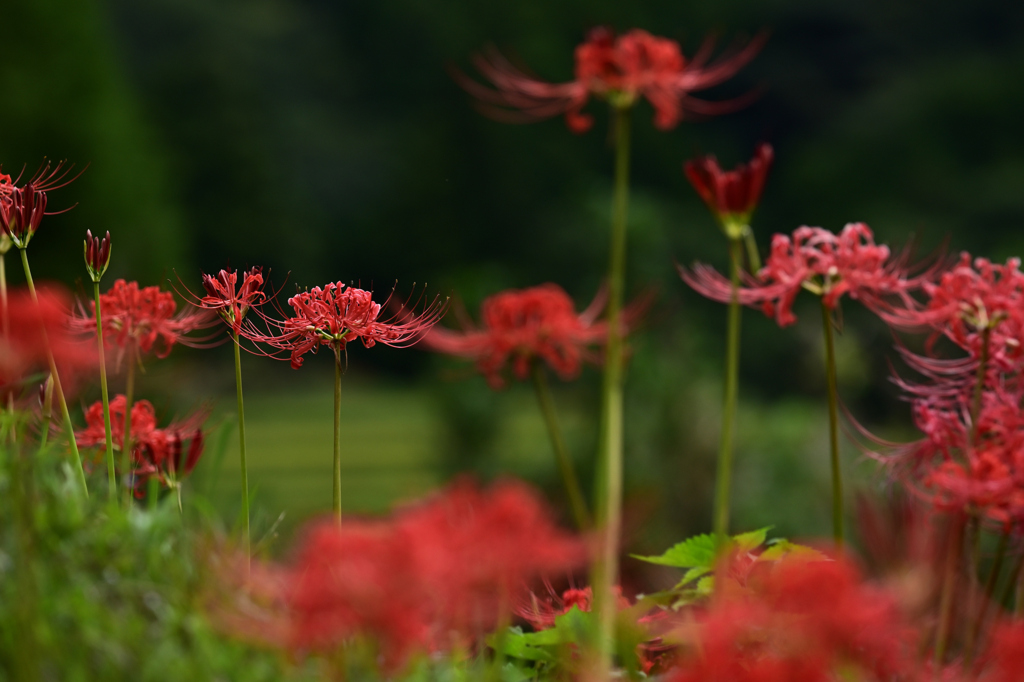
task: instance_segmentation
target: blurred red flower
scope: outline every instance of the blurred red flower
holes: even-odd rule
[[[329,346],[337,352],[345,351],[347,343],[359,339],[367,349],[378,343],[395,347],[404,347],[414,344],[439,320],[446,310],[446,301],[436,298],[418,315],[414,315],[403,306],[397,315],[386,321],[379,319],[383,308],[387,307],[389,301],[379,305],[372,300],[372,292],[356,288],[337,282],[314,288],[287,299],[296,314],[281,321],[260,314],[273,330],[267,335],[247,323],[240,328],[242,336],[254,342],[267,344],[272,348],[289,354],[292,368],[298,369],[303,363],[303,354],[315,351],[321,346]]]
[[[566,83],[552,84],[534,79],[514,66],[495,50],[474,58],[474,65],[495,88],[488,88],[461,74],[456,76],[463,87],[487,106],[487,110],[497,117],[515,121],[544,119],[563,113],[572,132],[583,133],[591,127],[593,118],[581,111],[591,96],[612,101],[618,106],[631,106],[639,97],[645,97],[655,109],[655,125],[664,131],[675,127],[687,112],[708,116],[726,112],[744,103],[746,99],[727,102],[708,102],[694,98],[691,93],[709,88],[729,79],[755,56],[766,40],[766,34],[760,34],[740,49],[709,64],[714,45],[714,40],[707,40],[692,59],[685,58],[678,43],[635,28],[617,38],[611,30],[603,27],[591,30],[586,39],[575,51],[575,80]]]
[[[467,321],[462,333],[435,327],[422,337],[422,344],[431,350],[475,359],[479,370],[493,387],[500,388],[506,383],[502,373],[510,359],[513,374],[520,380],[528,378],[531,362],[542,359],[563,378],[571,378],[579,373],[582,359],[597,360],[587,347],[603,343],[607,337],[607,324],[596,320],[605,304],[605,296],[601,292],[582,313],[576,313],[573,301],[563,289],[554,283],[519,290],[510,290],[487,297],[481,307],[482,328],[475,328]],[[627,326],[639,315],[638,305],[627,311]]]
[[[753,159],[748,164],[739,164],[733,171],[722,171],[715,156],[707,156],[686,162],[684,166],[686,177],[708,207],[724,227],[734,223],[741,227],[749,224],[751,215],[758,204],[773,157],[772,146],[762,142],[757,148]]]
[[[755,279],[749,277],[738,293],[739,301],[746,305],[760,305],[767,316],[774,316],[781,327],[797,321],[792,309],[796,297],[803,288],[822,297],[825,305],[834,309],[844,294],[864,303],[874,310],[888,309],[887,298],[893,296],[912,305],[908,292],[923,285],[931,271],[910,276],[906,253],[893,257],[889,247],[875,244],[873,233],[865,223],[852,223],[845,226],[839,235],[818,227],[799,227],[791,237],[779,233],[773,237],[770,255]],[[699,293],[714,300],[728,303],[732,297],[730,280],[708,266],[698,264],[690,270],[679,267],[681,278]]]

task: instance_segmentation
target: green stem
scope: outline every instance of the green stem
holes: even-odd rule
[[[122,475],[128,477],[128,483],[125,487],[125,504],[126,508],[131,505],[135,481],[131,457],[131,415],[134,395],[136,363],[136,355],[134,351],[135,345],[131,342],[128,347],[126,374],[125,399],[125,411],[123,419],[123,437],[121,455],[121,465]]]
[[[337,345],[334,349],[335,359],[334,412],[334,435],[333,488],[333,511],[336,521],[340,525],[342,520],[341,505],[341,379],[342,373],[341,350]]]
[[[116,501],[117,489],[117,482],[115,470],[115,461],[113,451],[112,434],[107,377],[105,362],[105,349],[103,335],[100,293],[99,282],[94,282],[95,317],[96,323],[100,377],[105,433],[106,457],[108,472],[109,498]]]
[[[74,434],[74,429],[52,351],[49,345],[45,330],[43,330],[44,341],[47,345],[47,355],[51,376],[53,380],[55,391],[62,414],[64,426],[73,458],[78,480],[84,495],[88,498],[88,489],[81,457]],[[26,249],[21,248],[20,253],[27,284],[34,303],[38,304],[38,299],[30,268]]]
[[[43,385],[43,392],[41,410],[41,430],[40,435],[39,450],[42,451],[46,449],[52,418],[52,408],[53,386],[52,377],[48,375]]]
[[[597,526],[603,533],[600,551],[593,565],[591,578],[598,625],[594,679],[607,679],[610,673],[616,615],[616,601],[613,591],[618,576],[618,547],[621,523],[623,452],[623,399],[624,367],[621,313],[625,285],[626,241],[629,189],[629,165],[630,131],[628,106],[613,106],[616,152],[608,282],[609,294],[607,310],[608,333],[601,399],[601,419],[598,498],[596,506]]]
[[[993,598],[995,587],[999,577],[1009,544],[1011,527],[1007,526],[999,539],[994,560],[985,585],[983,598],[978,616],[973,627],[969,632],[965,655],[965,660],[969,663],[972,657],[974,646],[986,619],[989,605]]]
[[[1014,598],[1015,592],[1017,588],[1019,578],[1024,568],[1024,554],[1017,559],[1008,575],[1007,582],[1002,593],[999,602],[1001,604],[1009,604]],[[1015,605],[1011,605],[1011,610],[1014,610]]]
[[[248,572],[250,563],[250,518],[245,437],[245,425],[243,401],[242,378],[241,372],[239,336],[237,332],[233,332],[237,405],[239,429],[239,442],[242,492],[242,504],[244,531],[244,543],[247,567]]]
[[[743,231],[743,237],[746,247],[749,269],[751,273],[755,275],[760,271],[762,266],[755,238],[751,228],[748,224]]]
[[[933,663],[937,675],[943,666],[951,628],[953,605],[961,546],[964,521],[962,515],[958,514],[951,521],[951,525],[944,569],[944,575],[940,603],[940,608]]]
[[[735,420],[738,401],[738,370],[740,351],[741,312],[739,297],[740,274],[742,267],[742,242],[738,239],[731,239],[729,246],[731,295],[728,314],[725,387],[721,430],[716,477],[714,508],[714,531],[717,537],[724,538],[729,532],[730,498]]]
[[[844,540],[842,478],[839,454],[838,427],[838,399],[834,342],[831,313],[823,298],[821,304],[825,345],[826,382],[827,386],[830,435],[830,450],[833,506],[833,533],[837,548],[842,548]]]
[[[4,338],[9,338],[10,334],[10,320],[8,304],[8,296],[6,274],[6,253],[0,253],[0,324],[2,324],[2,331]],[[7,393],[7,407],[8,411],[12,416],[14,413],[14,393],[12,391]]]
[[[577,527],[581,530],[590,528],[590,518],[578,478],[561,433],[556,411],[543,366],[538,362],[534,362],[531,369],[535,391],[540,409],[545,421],[552,444],[553,449]]]

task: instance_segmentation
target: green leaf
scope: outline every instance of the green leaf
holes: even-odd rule
[[[799,556],[811,560],[828,560],[827,556],[817,550],[807,546],[796,544],[784,539],[780,539],[772,542],[768,548],[759,555],[758,561],[775,561],[787,556]]]
[[[757,530],[732,536],[732,539],[740,551],[748,552],[753,550],[765,543],[768,531],[773,527],[771,525]]]
[[[716,554],[717,542],[711,534],[700,534],[677,544],[659,556],[648,556],[630,555],[636,558],[649,563],[680,568],[702,567],[710,569],[713,565]]]
[[[492,648],[511,658],[534,661],[552,662],[556,659],[552,652],[535,645],[532,636],[551,631],[544,631],[540,633],[523,633],[520,628],[509,628],[503,635],[493,634],[487,637],[487,644]]]

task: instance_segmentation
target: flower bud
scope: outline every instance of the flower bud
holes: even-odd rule
[[[109,230],[103,238],[92,237],[91,230],[87,230],[86,238],[84,244],[84,256],[87,270],[93,282],[98,283],[108,267],[110,258],[111,240]]]
[[[34,185],[30,184],[20,188],[16,187],[11,189],[5,201],[0,202],[0,228],[18,248],[26,248],[31,238],[38,228],[45,213],[47,199],[46,192],[36,189]]]

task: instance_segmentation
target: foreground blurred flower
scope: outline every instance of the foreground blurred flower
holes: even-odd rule
[[[382,663],[387,671],[395,671],[415,652],[463,650],[491,631],[528,592],[533,581],[546,575],[560,577],[586,560],[586,543],[556,527],[538,493],[520,483],[502,482],[483,490],[464,480],[421,503],[398,510],[390,520],[319,523],[307,532],[293,564],[285,569],[253,565],[253,579],[243,587],[266,605],[267,614],[258,614],[250,607],[239,613],[227,612],[224,619],[233,630],[276,646],[297,651],[330,653],[368,639],[373,643],[370,666]]]
[[[760,34],[741,49],[709,64],[714,45],[714,40],[707,40],[692,59],[685,58],[677,42],[635,29],[617,37],[610,29],[601,27],[590,31],[585,42],[575,49],[575,81],[554,85],[534,79],[516,68],[494,49],[474,58],[474,65],[495,89],[486,87],[461,74],[456,77],[465,89],[480,100],[495,117],[516,121],[540,120],[564,113],[572,132],[581,133],[591,128],[593,117],[581,111],[591,96],[607,100],[615,108],[629,108],[642,96],[655,108],[655,125],[664,131],[675,127],[688,111],[705,117],[732,110],[745,101],[709,102],[692,97],[691,93],[709,88],[728,80],[757,54],[766,40],[766,34]]]
[[[705,614],[700,615],[695,625],[678,632],[689,655],[681,657],[680,668],[668,678],[674,682],[725,680],[732,682],[824,682],[835,679],[853,679],[876,682],[909,678],[915,667],[916,634],[899,611],[896,599],[885,591],[862,582],[858,572],[844,559],[817,561],[796,557],[765,565],[741,587],[730,581],[724,584],[734,588],[719,593]]]
[[[401,305],[394,316],[386,320],[380,319],[382,310],[388,306],[390,298],[382,304],[373,301],[371,292],[336,282],[299,293],[287,300],[295,314],[282,320],[273,319],[259,311],[259,315],[270,329],[266,334],[248,319],[240,328],[241,336],[258,344],[265,344],[273,350],[264,354],[277,358],[279,352],[288,354],[293,369],[301,368],[306,352],[314,353],[323,345],[333,350],[335,362],[333,507],[337,522],[341,521],[341,414],[341,377],[343,369],[342,357],[347,357],[347,343],[360,339],[367,349],[379,343],[394,347],[406,347],[415,343],[440,320],[447,308],[447,301],[437,297],[416,315],[412,309],[416,306]]]

